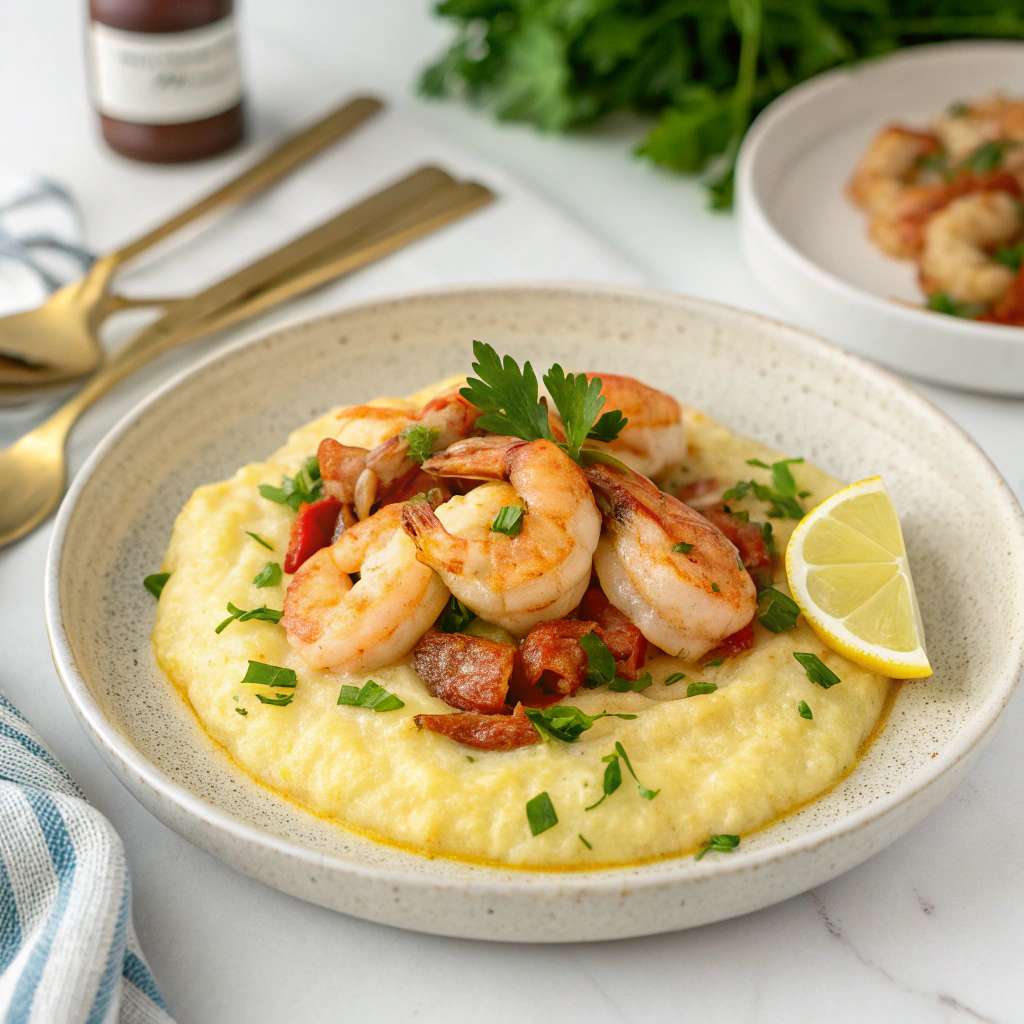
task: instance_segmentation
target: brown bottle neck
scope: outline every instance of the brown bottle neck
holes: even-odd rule
[[[223,19],[233,12],[233,0],[89,0],[89,11],[92,19],[108,26],[128,31],[148,33],[168,33],[200,28]]]

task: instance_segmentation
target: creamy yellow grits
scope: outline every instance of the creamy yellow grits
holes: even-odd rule
[[[282,626],[263,621],[234,622],[218,635],[228,600],[240,608],[281,608],[289,576],[275,587],[256,588],[251,580],[270,559],[283,563],[293,512],[260,496],[258,484],[279,485],[282,474],[293,475],[325,436],[368,448],[405,426],[403,417],[442,389],[440,384],[409,399],[381,399],[379,421],[347,421],[342,409],[301,428],[268,461],[244,466],[230,479],[198,488],[177,518],[163,568],[170,576],[160,598],[153,640],[159,664],[187,698],[205,729],[251,776],[321,814],[382,841],[426,854],[533,868],[576,869],[644,861],[694,851],[712,835],[750,833],[821,794],[848,773],[883,717],[895,684],[829,651],[803,622],[777,636],[756,623],[755,648],[716,667],[697,667],[660,654],[646,664],[655,682],[640,694],[584,689],[568,702],[593,715],[605,710],[636,714],[636,720],[601,719],[574,744],[554,740],[508,752],[477,751],[415,726],[413,715],[453,711],[430,694],[406,661],[372,673],[372,678],[406,702],[400,710],[382,713],[336,704],[341,684],[362,684],[368,677],[344,677],[310,669],[288,644]],[[696,411],[686,410],[689,456],[672,483],[713,475],[730,484],[753,474],[745,459],[775,460],[780,454],[736,435]],[[241,683],[250,659],[293,669],[299,678],[291,705],[262,705],[255,694],[272,690]],[[623,764],[623,785],[595,810],[584,810],[602,796],[603,758],[622,743],[641,782],[659,795],[644,800]],[[839,488],[840,483],[805,462],[791,467],[811,507]],[[527,822],[525,803],[546,790],[558,815],[558,824],[534,837]],[[814,652],[843,680],[827,690],[812,683],[792,652]],[[714,681],[717,692],[685,698],[687,682]],[[781,553],[796,522],[772,520]],[[764,505],[749,499],[730,504],[763,520]],[[250,530],[274,546],[271,553],[246,534]],[[813,710],[812,721],[797,713],[802,700]],[[681,670],[687,678],[665,686],[666,677]],[[781,567],[774,585],[788,593]]]

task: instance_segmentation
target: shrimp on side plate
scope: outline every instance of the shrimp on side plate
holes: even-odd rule
[[[402,526],[402,504],[392,504],[343,532],[337,542],[315,553],[303,563],[288,586],[281,622],[290,643],[312,667],[340,672],[360,673],[395,662],[409,651],[434,622],[450,596],[440,577],[417,559],[416,548]],[[358,583],[351,580],[350,573],[360,573]]]
[[[493,435],[462,440],[422,464],[431,475],[493,481],[445,502],[434,512],[426,501],[403,505],[403,522],[418,551],[420,561],[438,573],[455,596],[480,617],[522,637],[537,623],[565,616],[579,604],[590,580],[592,558],[600,535],[601,519],[583,471],[555,444],[546,440],[528,441]],[[512,536],[491,528],[506,505],[524,508],[518,531]]]
[[[596,464],[584,470],[604,515],[605,529],[595,553],[594,564],[602,589],[612,604],[625,614],[649,641],[670,654],[689,660],[697,659],[750,622],[756,609],[756,589],[748,572],[743,568],[737,548],[725,537],[721,530],[688,506],[661,491],[647,479],[634,473],[627,475],[607,465]]]

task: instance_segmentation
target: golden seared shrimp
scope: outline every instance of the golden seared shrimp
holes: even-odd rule
[[[679,403],[672,397],[631,377],[604,373],[587,373],[588,380],[598,376],[602,383],[601,394],[607,399],[601,413],[619,409],[628,420],[617,439],[609,443],[591,442],[596,447],[606,450],[637,472],[647,476],[653,476],[673,464],[681,463],[686,455],[686,437]]]
[[[317,552],[302,565],[288,586],[281,621],[290,643],[312,667],[348,673],[362,673],[394,662],[406,654],[434,622],[450,596],[440,577],[417,559],[416,548],[402,527],[402,505],[389,505],[344,532],[336,543]],[[358,572],[361,576],[355,584],[348,574]]]
[[[935,135],[909,130],[893,124],[879,131],[868,146],[848,186],[850,197],[871,214],[881,213],[890,208],[915,181],[921,158],[936,152],[941,148]]]
[[[353,505],[358,519],[366,519],[375,500],[419,473],[420,463],[410,457],[410,431],[417,427],[430,432],[424,435],[431,451],[439,451],[473,432],[480,411],[454,389],[433,399],[407,419],[399,430],[382,441],[369,451],[344,446],[334,439],[324,439],[318,450],[318,458],[326,491],[348,505]]]
[[[1015,241],[1024,227],[1018,202],[1008,193],[1000,191],[980,191],[959,197],[930,218],[924,229],[924,242],[920,258],[920,274],[922,286],[927,293],[944,292],[958,302],[990,303],[1003,296],[1017,275],[1011,269],[996,262],[989,255],[989,249]]]
[[[752,579],[741,564],[737,549],[716,526],[680,501],[659,491],[648,479],[634,474],[627,475],[604,464],[595,464],[585,471],[603,514],[606,527],[595,554],[594,565],[606,597],[638,627],[647,640],[668,653],[691,660],[698,658],[750,622],[756,609],[756,591]]]
[[[425,501],[403,506],[403,521],[419,552],[419,559],[441,576],[453,594],[476,614],[516,635],[525,635],[536,623],[563,617],[579,605],[590,578],[593,554],[600,534],[601,519],[583,471],[555,444],[544,439],[528,442],[509,437],[491,436],[465,439],[423,463],[424,470],[439,476],[496,481],[449,500],[434,512]],[[518,534],[512,537],[491,528],[503,505],[517,505],[525,508]]]
[[[933,122],[933,130],[952,160],[959,161],[967,157],[984,143],[997,140],[1007,140],[1024,142],[1024,102],[1010,99],[998,93],[971,104],[956,104]]]

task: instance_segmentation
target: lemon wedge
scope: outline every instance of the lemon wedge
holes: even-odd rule
[[[792,595],[811,627],[826,645],[868,669],[892,678],[921,678],[932,674],[924,644],[923,627],[898,516],[881,477],[874,477],[852,484],[833,495],[804,516],[792,535],[786,551],[786,571]]]

